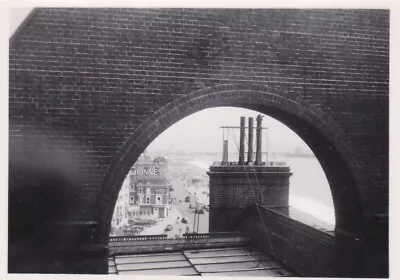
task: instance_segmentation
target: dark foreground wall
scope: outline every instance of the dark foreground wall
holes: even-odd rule
[[[9,271],[48,272],[51,265],[57,272],[106,273],[107,267],[104,261],[92,266],[82,266],[77,253],[66,262],[66,257],[55,259],[51,253],[37,257],[37,248],[46,247],[49,253],[63,243],[88,252],[98,251],[98,257],[106,250],[113,208],[121,185],[128,170],[148,144],[164,130],[184,117],[202,109],[219,106],[235,106],[254,109],[278,119],[295,131],[311,147],[324,169],[332,189],[338,227],[363,238],[380,251],[387,249],[388,189],[388,110],[389,12],[383,10],[222,10],[81,9],[38,9],[10,41],[9,82],[9,175]],[[384,259],[378,254],[371,254],[371,263]],[[58,223],[69,229],[70,234],[63,235]],[[380,264],[375,271],[385,271]],[[87,224],[95,229],[88,231]]]
[[[369,241],[336,229],[335,231],[331,225],[325,225],[320,221],[308,215],[290,207],[271,207],[253,206],[246,209],[242,216],[241,229],[247,235],[252,238],[253,245],[267,253],[300,276],[313,277],[368,277],[383,277],[389,272],[383,251],[368,243]]]
[[[258,207],[254,207],[246,209],[242,225],[242,230],[252,237],[253,245],[267,253],[293,271],[299,276],[314,277],[330,277],[341,276],[337,271],[338,267],[335,262],[335,233],[323,231],[301,221],[295,220],[288,214],[289,210],[287,206],[284,212],[272,208]],[[345,265],[346,267],[354,265],[354,261]]]

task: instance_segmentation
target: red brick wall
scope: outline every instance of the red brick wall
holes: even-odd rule
[[[148,144],[173,123],[198,110],[218,106],[237,106],[258,110],[280,120],[300,135],[311,147],[323,166],[331,186],[336,209],[337,225],[352,232],[358,231],[369,235],[382,225],[388,211],[388,158],[389,12],[385,10],[198,10],[101,9],[37,9],[23,28],[10,41],[9,84],[10,202],[10,242],[21,242],[29,236],[15,233],[35,231],[35,224],[51,224],[57,220],[95,221],[99,227],[94,237],[86,236],[92,243],[107,243],[113,208],[121,185],[129,169]],[[19,231],[20,212],[31,212],[32,216],[24,231]],[[58,194],[55,199],[41,195],[48,193]],[[45,215],[53,209],[51,219]]]

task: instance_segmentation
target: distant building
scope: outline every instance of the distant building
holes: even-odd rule
[[[128,224],[129,216],[129,194],[130,178],[129,174],[128,174],[125,179],[122,186],[118,196],[117,202],[114,209],[114,212],[112,220],[112,227],[118,227],[124,224]]]
[[[155,218],[164,218],[168,216],[168,206],[170,185],[166,177],[167,171],[167,163],[165,159],[157,158],[153,161],[142,157],[131,169],[130,174],[130,195],[131,217],[132,218],[139,216],[145,216]]]
[[[145,219],[153,219],[164,218],[168,216],[168,210],[170,191],[170,185],[166,177],[168,167],[167,160],[162,157],[158,157],[153,160],[146,155],[142,155],[132,167],[124,181],[119,194],[114,210],[112,221],[112,227],[116,228],[129,224],[136,219],[140,218]]]

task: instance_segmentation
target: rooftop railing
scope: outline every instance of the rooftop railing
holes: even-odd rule
[[[245,164],[240,166],[242,166],[247,167],[245,166],[254,167],[284,167],[288,166],[286,162],[276,161],[270,161],[266,162],[261,163],[263,164],[256,165],[252,164],[252,165]],[[226,163],[219,161],[214,161],[212,165],[213,166],[239,166],[239,165],[238,162],[226,162]]]
[[[250,238],[239,232],[217,232],[215,233],[203,233],[199,234],[193,233],[185,234],[180,238],[167,238],[167,235],[153,235],[131,236],[116,236],[110,237],[109,248],[109,255],[118,254],[143,253],[177,251],[187,249],[214,248],[233,246],[242,246],[249,244]]]
[[[167,235],[165,234],[161,235],[151,235],[125,236],[112,236],[110,237],[109,242],[125,242],[138,241],[157,240],[163,240],[167,239]]]

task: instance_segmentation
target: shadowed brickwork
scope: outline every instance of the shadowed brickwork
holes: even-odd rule
[[[289,167],[254,166],[242,165],[225,166],[221,165],[212,165],[208,173],[210,180],[210,199],[209,203],[210,207],[210,211],[209,228],[210,232],[222,232],[240,230],[241,219],[246,208],[254,204],[266,206],[289,206],[289,179],[292,174]]]
[[[306,224],[300,220],[292,219],[288,213],[282,213],[282,208],[288,211],[296,210],[289,207],[257,207],[253,206],[247,208],[242,214],[242,231],[251,236],[254,246],[268,253],[276,259],[285,264],[285,266],[295,271],[297,275],[306,275],[309,277],[330,277],[341,276],[337,265],[335,265],[335,247],[336,235],[326,231],[318,229]],[[354,266],[355,262],[351,260],[340,264],[339,268],[346,270],[350,266]],[[350,255],[345,255],[347,260]],[[351,276],[348,271],[347,275]]]
[[[100,260],[97,266],[83,266],[80,260],[72,258],[68,264],[55,261],[35,266],[30,263],[35,257],[21,261],[18,256],[31,254],[36,246],[46,246],[51,250],[64,243],[88,253],[107,251],[108,237],[114,205],[124,177],[145,147],[163,131],[182,118],[205,108],[221,106],[235,106],[257,110],[281,121],[298,134],[311,148],[321,163],[330,184],[336,212],[336,225],[342,230],[369,242],[371,252],[379,252],[387,256],[388,182],[388,160],[389,12],[385,10],[251,10],[130,9],[37,9],[10,41],[9,68],[9,244],[9,271],[20,271],[32,266],[32,271],[49,271],[91,273],[107,273],[106,260]],[[364,260],[360,266],[368,270],[380,254],[371,253],[371,260]],[[47,234],[60,231],[57,222],[70,229],[71,235]],[[28,217],[30,221],[22,231],[19,224]]]

